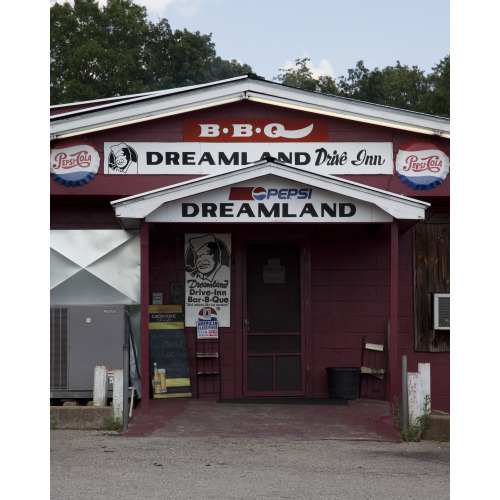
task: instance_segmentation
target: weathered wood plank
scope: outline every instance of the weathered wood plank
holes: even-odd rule
[[[415,226],[413,233],[414,275],[415,304],[414,308],[415,314],[415,347],[416,351],[437,352],[446,352],[450,350],[449,331],[434,331],[432,323],[432,293],[450,293],[450,267],[449,256],[450,252],[449,223],[439,224],[422,223]]]

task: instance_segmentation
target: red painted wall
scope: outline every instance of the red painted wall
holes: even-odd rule
[[[241,236],[259,233],[273,234],[291,232],[308,237],[311,245],[311,271],[310,280],[312,299],[310,325],[307,341],[312,350],[311,387],[313,397],[327,397],[326,366],[360,366],[361,337],[366,336],[369,342],[382,343],[387,342],[387,320],[389,316],[390,233],[381,225],[344,225],[291,226],[244,227],[236,225],[222,228],[217,232],[232,232],[234,242]],[[120,228],[109,202],[116,199],[184,181],[194,177],[187,175],[103,176],[103,161],[94,180],[83,186],[67,187],[50,180],[52,202],[51,229],[91,229]],[[413,314],[413,279],[411,229],[399,235],[399,356],[407,354],[409,371],[417,371],[418,362],[431,363],[432,408],[449,412],[449,378],[450,358],[448,353],[419,353],[414,351]],[[200,232],[206,229],[186,226],[162,227],[157,225],[150,230],[150,292],[163,292],[166,304],[170,299],[171,282],[184,281],[183,258],[183,235],[188,232]],[[105,142],[117,141],[156,142],[183,142],[183,115],[92,134],[82,139],[92,141],[102,158]],[[236,316],[238,253],[233,251],[232,328],[222,329],[223,397],[241,396],[241,354],[238,350]],[[329,141],[370,141],[393,142],[395,156],[403,144],[418,137],[414,134],[333,118],[329,122]],[[450,176],[439,186],[429,191],[415,191],[405,185],[394,175],[341,176],[377,188],[431,202],[431,209],[449,210]],[[306,113],[247,102],[242,102],[188,114],[188,118],[309,118]],[[187,338],[194,386],[194,329],[187,329]],[[423,139],[449,149],[449,140],[420,135]]]
[[[284,232],[293,232],[294,236],[308,238],[311,244],[311,275],[312,307],[311,330],[305,340],[312,350],[312,397],[325,398],[328,394],[325,368],[329,366],[360,366],[362,336],[369,342],[383,344],[387,342],[387,322],[389,317],[390,269],[390,233],[383,225],[301,226],[295,226],[280,229]],[[411,230],[400,234],[399,273],[399,360],[404,353],[408,358],[408,371],[417,371],[417,363],[431,363],[432,405],[434,409],[449,411],[449,354],[414,353],[413,314],[413,280]],[[178,232],[157,226],[151,236],[150,267],[150,291],[163,292],[166,303],[170,300],[171,281],[184,281],[183,253],[184,232],[204,232],[205,227],[195,226]],[[231,328],[221,328],[221,345],[223,372],[223,397],[237,397],[241,388],[236,385],[236,380],[241,379],[242,361],[235,337],[240,334],[237,327],[236,288],[240,285],[235,279],[237,267],[241,265],[237,254],[233,250],[232,310]],[[275,226],[266,231],[259,227],[234,225],[219,232],[232,232],[233,241],[276,231]],[[193,387],[196,383],[195,369],[195,328],[187,328],[186,333],[190,359]],[[401,388],[401,375],[397,385]]]

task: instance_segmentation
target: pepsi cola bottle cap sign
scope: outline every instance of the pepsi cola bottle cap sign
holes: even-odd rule
[[[396,173],[402,182],[413,189],[418,190],[430,190],[440,185],[446,178],[449,172],[449,157],[442,149],[431,143],[416,141],[410,141],[403,145],[399,151],[396,158]]]
[[[64,143],[51,150],[51,158],[50,173],[52,178],[57,182],[63,185],[73,187],[80,186],[86,184],[92,180],[96,174],[99,168],[100,158],[98,153],[93,145],[89,143]]]

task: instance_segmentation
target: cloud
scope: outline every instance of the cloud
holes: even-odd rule
[[[74,0],[48,0],[50,1],[50,5],[52,6],[57,3],[57,4],[61,4],[68,3],[74,6]],[[106,4],[107,2],[107,0],[98,0],[99,7],[100,6],[102,6]]]
[[[148,11],[153,11],[160,15],[170,6],[178,12],[181,16],[186,18],[194,16],[203,11],[206,4],[218,0],[134,0],[138,3],[147,7]]]
[[[132,0],[138,5],[146,7],[149,14],[155,14],[161,17],[164,15],[167,8],[171,7],[177,11],[182,17],[191,17],[201,12],[208,2],[218,2],[218,0]],[[74,5],[74,0],[50,0],[50,4],[52,5],[56,3],[62,4],[68,1],[70,4]],[[98,4],[101,6],[107,4],[107,0],[98,0]]]
[[[311,72],[314,78],[316,79],[320,76],[329,76],[333,78],[335,77],[332,64],[328,60],[324,58],[320,60],[318,65],[316,66],[312,60],[308,61],[307,66]],[[279,68],[284,70],[291,69],[295,69],[297,64],[288,60]],[[306,53],[302,58],[309,57]]]
[[[167,7],[171,5],[175,5],[179,0],[133,0],[136,4],[144,6],[147,8],[149,14],[153,13],[159,15],[157,16],[162,16]]]
[[[333,68],[330,62],[326,59],[321,59],[317,67],[313,67],[315,66],[310,67],[311,71],[316,79],[320,76],[329,76],[333,78],[334,76]]]

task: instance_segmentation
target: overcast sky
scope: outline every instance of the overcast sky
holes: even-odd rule
[[[311,68],[316,76],[322,74],[337,77],[347,74],[347,69],[355,67],[357,61],[362,60],[370,70],[395,65],[398,60],[404,65],[417,66],[428,74],[441,59],[450,53],[450,8],[448,0],[420,0],[416,2],[401,0],[354,0],[348,1],[330,0],[135,0],[135,3],[146,6],[151,20],[166,18],[172,28],[212,35],[217,55],[226,60],[234,59],[251,66],[254,72],[270,80],[280,74],[280,69],[293,66],[296,59],[311,58]]]

